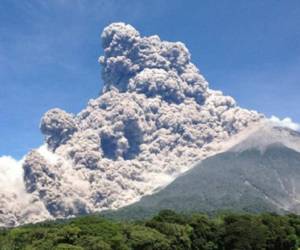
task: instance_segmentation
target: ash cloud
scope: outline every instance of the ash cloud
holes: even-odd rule
[[[1,156],[0,161],[0,227],[15,226],[26,223],[31,222],[36,222],[47,219],[52,218],[45,208],[43,203],[38,199],[36,199],[26,192],[23,177],[24,172],[22,167],[23,165],[24,159],[16,160],[9,156]]]
[[[3,156],[1,157],[0,158],[0,188],[1,190],[5,190],[6,192],[11,191],[17,191],[22,188],[23,182],[22,160],[18,161],[9,156]]]
[[[101,36],[104,53],[99,59],[102,69],[102,76],[105,84],[102,93],[98,98],[90,100],[86,108],[76,115],[71,114],[59,109],[52,109],[43,116],[41,122],[41,131],[45,136],[46,145],[29,153],[22,164],[24,191],[32,200],[31,207],[40,209],[40,214],[28,211],[26,218],[12,217],[15,224],[36,221],[37,219],[65,217],[108,209],[115,209],[129,204],[165,185],[199,161],[222,150],[222,142],[265,118],[261,114],[238,107],[232,97],[222,95],[222,92],[209,89],[208,84],[197,68],[191,61],[191,55],[183,43],[163,41],[157,36],[144,37],[130,25],[122,23],[114,23],[105,28]],[[8,210],[6,214],[17,214],[17,212]],[[18,202],[17,197],[10,205]],[[0,190],[0,196],[6,193]]]

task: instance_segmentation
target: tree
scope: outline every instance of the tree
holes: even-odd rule
[[[193,229],[192,234],[191,232],[192,249],[197,250],[214,250],[218,249],[217,240],[218,242],[218,228],[217,224],[213,222],[214,221],[208,219],[208,217],[200,214],[193,214],[189,220],[189,224]]]
[[[137,250],[171,250],[170,246],[170,242],[164,235],[160,233],[156,230],[139,225],[134,225],[136,226],[131,226],[126,229],[126,234],[128,238],[128,244],[130,247],[130,249]]]
[[[291,226],[288,217],[284,216],[281,216],[273,214],[263,214],[261,217],[262,224],[263,224],[268,228],[267,245],[266,249],[269,250],[297,250],[298,248],[298,242],[296,234],[295,228]]]
[[[58,246],[53,249],[56,250],[83,250],[85,249],[79,246],[75,246],[70,244],[59,244]]]
[[[221,243],[225,250],[257,250],[255,249],[266,250],[267,232],[267,227],[261,224],[259,219],[257,217],[248,215],[230,215],[226,217],[225,216],[224,221],[223,228],[221,237],[222,239]]]

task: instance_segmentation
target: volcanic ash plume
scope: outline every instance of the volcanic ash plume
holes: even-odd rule
[[[162,41],[158,36],[142,37],[136,29],[123,23],[114,23],[105,28],[101,36],[104,53],[99,59],[102,69],[102,76],[105,84],[102,93],[98,98],[90,100],[86,108],[75,116],[59,109],[52,109],[45,114],[41,121],[41,130],[45,137],[45,145],[27,155],[23,164],[23,179],[26,193],[29,197],[31,205],[42,206],[39,219],[64,217],[109,209],[115,209],[129,204],[167,184],[180,174],[193,166],[196,162],[222,150],[222,143],[254,123],[264,118],[256,112],[239,108],[232,97],[223,96],[222,92],[209,89],[208,84],[195,65],[191,63],[191,55],[183,43]],[[21,212],[23,205],[18,205],[20,196],[9,196],[9,206],[4,208],[5,214],[17,214],[15,204]],[[14,224],[36,221],[36,214],[33,209],[26,214],[25,220],[15,216]],[[6,224],[0,213],[0,226]],[[1,190],[0,197],[7,195]]]

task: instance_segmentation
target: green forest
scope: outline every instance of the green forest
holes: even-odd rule
[[[262,250],[297,250],[300,239],[300,216],[295,215],[257,214],[236,214],[228,213],[210,217],[201,213],[185,214],[179,214],[169,210],[163,210],[151,219],[139,221],[119,221],[105,218],[98,215],[84,216],[67,220],[60,220],[22,226],[9,229],[0,229],[0,250],[29,249],[41,250],[45,249],[108,250],[127,250],[131,249],[138,250],[187,250],[191,249],[200,250],[249,250],[253,249]]]

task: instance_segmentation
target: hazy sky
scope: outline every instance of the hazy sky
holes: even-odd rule
[[[213,88],[222,90],[225,94],[232,95],[238,102],[240,106],[260,111],[269,116],[290,117],[300,123],[300,0],[266,0],[195,0],[191,1],[137,0],[48,0],[0,0],[0,156],[8,154],[19,158],[29,150],[40,145],[43,139],[38,128],[41,115],[50,108],[57,107],[76,113],[84,107],[89,99],[98,95],[101,89],[100,69],[97,60],[102,51],[100,41],[100,35],[103,28],[111,22],[120,21],[132,24],[144,35],[158,34],[162,39],[173,41],[184,41],[192,55],[192,61],[198,66]]]

